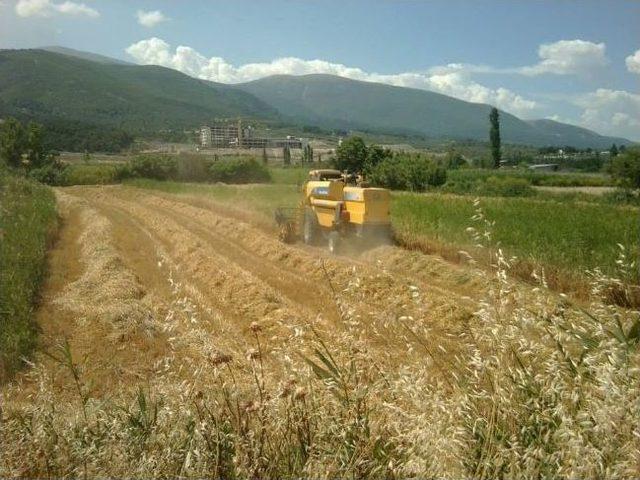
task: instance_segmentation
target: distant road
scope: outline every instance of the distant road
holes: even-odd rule
[[[545,192],[556,193],[582,193],[596,195],[603,195],[611,192],[615,190],[615,187],[607,186],[589,186],[569,187],[547,186],[533,186],[534,189]]]

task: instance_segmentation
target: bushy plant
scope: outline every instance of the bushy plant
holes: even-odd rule
[[[392,152],[379,146],[373,145],[367,146],[362,138],[357,136],[352,136],[344,140],[338,147],[335,153],[335,157],[332,162],[334,167],[340,170],[345,170],[352,173],[356,173],[370,170],[383,161],[392,157]]]
[[[174,178],[178,170],[176,158],[162,155],[141,155],[134,158],[129,165],[129,171],[131,176],[162,180]]]
[[[31,169],[28,174],[29,177],[41,183],[49,185],[66,185],[66,176],[68,168],[67,166],[59,162],[51,162],[39,167]]]
[[[613,158],[611,162],[611,170],[613,175],[625,186],[629,188],[640,189],[640,148],[628,148],[624,153]]]
[[[24,168],[30,177],[43,183],[58,184],[64,173],[64,165],[58,161],[58,152],[50,149],[44,140],[45,130],[41,124],[30,122],[24,127],[17,119],[9,118],[0,125],[0,160],[4,160],[8,166],[15,168]]]
[[[446,170],[438,165],[431,158],[421,155],[410,155],[398,154],[381,161],[367,171],[367,178],[372,185],[398,190],[423,191],[431,187],[436,187],[446,183]]]
[[[640,195],[636,192],[630,189],[619,188],[607,193],[602,195],[601,199],[604,203],[619,204],[636,205],[640,205]]]
[[[254,158],[242,158],[235,160],[224,160],[213,163],[209,168],[209,177],[211,181],[226,183],[263,183],[271,181],[269,170],[264,165],[260,163]]]
[[[447,169],[454,170],[461,168],[467,167],[469,163],[465,159],[461,154],[457,152],[452,150],[447,153],[444,164]]]

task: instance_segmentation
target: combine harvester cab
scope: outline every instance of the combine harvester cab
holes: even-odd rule
[[[358,239],[369,244],[389,243],[392,237],[389,212],[390,204],[390,195],[388,190],[379,188],[345,186],[347,176],[336,170],[314,170],[309,173],[309,179],[303,187],[303,198],[298,209],[277,209],[276,220],[281,228],[281,239],[290,242],[299,237],[308,245],[318,245],[322,239],[326,241],[330,252],[337,253],[344,238]]]

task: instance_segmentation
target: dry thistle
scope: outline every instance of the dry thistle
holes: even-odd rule
[[[293,387],[295,386],[296,382],[295,378],[291,377],[290,377],[287,382],[285,382],[279,397],[283,398],[288,396],[291,395]]]
[[[254,348],[247,350],[246,356],[248,360],[256,360],[260,359],[260,352],[256,349],[252,349]]]
[[[305,388],[300,386],[295,389],[293,396],[294,399],[299,400],[304,400],[307,394],[307,392]]]
[[[255,321],[251,323],[249,329],[255,334],[259,333],[258,332],[262,331],[262,327],[256,322]]]
[[[250,413],[254,412],[258,410],[260,406],[259,402],[255,400],[248,402],[244,405],[244,410],[246,413]]]
[[[216,352],[210,356],[209,360],[213,366],[216,366],[229,363],[233,360],[232,359],[231,355],[222,353],[220,352]]]

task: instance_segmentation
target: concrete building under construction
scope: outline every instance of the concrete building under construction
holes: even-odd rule
[[[302,149],[302,143],[301,139],[288,136],[282,139],[276,139],[258,138],[253,135],[253,128],[250,126],[243,126],[241,121],[234,123],[219,123],[212,125],[205,125],[200,128],[200,147],[204,149],[211,148],[241,148],[245,149],[258,148],[283,148],[287,146],[292,149]]]

